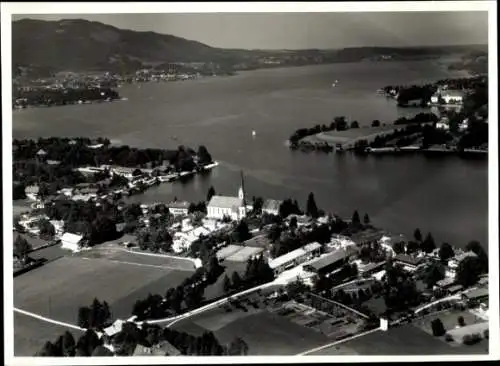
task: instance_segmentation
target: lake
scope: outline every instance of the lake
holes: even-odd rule
[[[132,146],[170,148],[183,144],[195,148],[202,143],[221,164],[208,175],[195,177],[186,183],[162,184],[135,198],[145,201],[167,201],[175,197],[193,201],[205,199],[209,187],[213,185],[219,194],[236,195],[240,182],[240,170],[244,171],[247,194],[279,199],[294,197],[304,208],[308,193],[313,191],[319,207],[349,218],[356,208],[362,216],[366,211],[376,226],[411,235],[416,227],[432,233],[437,243],[445,241],[461,247],[476,238],[487,248],[488,226],[488,184],[487,161],[462,160],[456,157],[430,159],[423,156],[409,156],[357,157],[350,155],[292,152],[283,144],[295,129],[318,124],[329,124],[335,116],[343,116],[367,126],[376,118],[383,123],[391,123],[400,116],[417,114],[421,109],[399,109],[394,102],[376,94],[377,89],[389,84],[409,84],[434,81],[441,78],[463,76],[446,70],[444,66],[434,61],[412,62],[366,62],[250,71],[231,77],[209,78],[183,82],[127,85],[118,90],[129,101],[13,111],[13,138],[33,138],[53,136],[103,136]],[[339,83],[334,89],[330,86],[336,79]]]

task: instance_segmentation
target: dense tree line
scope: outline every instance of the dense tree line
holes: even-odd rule
[[[111,319],[111,311],[109,306],[106,301],[101,302],[96,298],[95,298],[90,306],[83,306],[78,309],[78,326],[82,328],[88,329],[101,330],[106,327],[109,323]]]
[[[107,88],[77,88],[51,89],[39,88],[26,90],[18,88],[14,88],[13,96],[16,101],[16,104],[24,107],[29,106],[47,106],[73,104],[78,102],[95,101],[111,99],[111,100],[120,98],[119,94],[114,90]]]
[[[263,256],[259,255],[258,257],[248,259],[244,275],[242,276],[236,271],[232,273],[231,277],[225,275],[223,281],[223,288],[225,293],[231,293],[244,290],[262,284],[272,281],[274,278],[274,273]]]
[[[84,356],[113,356],[113,353],[103,346],[104,339],[112,345],[117,356],[131,356],[138,344],[149,348],[164,341],[170,342],[183,355],[208,356],[215,355],[219,356],[226,355],[247,355],[249,351],[248,344],[242,339],[238,337],[227,345],[222,345],[212,332],[205,332],[201,335],[195,336],[174,330],[167,327],[163,328],[154,324],[143,323],[140,329],[135,323],[125,322],[120,332],[110,338],[104,336],[100,339],[93,330],[87,330],[76,342],[71,332],[65,332],[54,342],[46,342],[42,349],[35,356],[61,357]]]
[[[197,152],[188,147],[180,146],[175,150],[155,149],[140,149],[127,146],[112,146],[107,138],[100,138],[93,140],[86,138],[41,138],[36,141],[32,140],[13,140],[13,161],[22,164],[35,160],[36,153],[42,148],[47,154],[47,158],[62,162],[57,168],[53,168],[55,175],[60,169],[69,170],[82,166],[116,165],[126,167],[151,168],[163,166],[165,161],[169,163],[170,171],[191,171],[199,165],[205,165],[213,162],[210,154],[205,146],[199,146]],[[88,146],[96,143],[104,145],[100,148],[95,149]],[[24,169],[48,169],[40,168],[40,164],[34,164],[34,167],[28,167]],[[18,165],[17,170],[23,167]]]
[[[147,298],[137,301],[133,308],[132,313],[140,319],[156,319],[166,317],[173,314],[178,314],[182,312],[186,309],[192,309],[198,307],[204,299],[204,291],[207,286],[215,282],[224,270],[215,256],[211,256],[205,266],[197,269],[193,275],[185,279],[179,286],[167,290],[165,296],[149,294]]]

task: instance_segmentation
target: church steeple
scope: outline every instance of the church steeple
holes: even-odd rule
[[[245,191],[244,182],[243,171],[241,171],[241,185],[238,192],[238,196],[243,202],[244,209],[245,215],[246,217],[246,206]]]

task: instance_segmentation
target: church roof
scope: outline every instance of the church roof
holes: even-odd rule
[[[243,205],[243,200],[237,197],[221,196],[214,195],[211,199],[207,207],[211,207],[226,208],[231,209],[244,206]]]

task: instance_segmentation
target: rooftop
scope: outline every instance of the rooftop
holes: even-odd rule
[[[243,200],[237,197],[221,196],[214,195],[211,199],[207,207],[212,207],[225,208],[232,209],[236,208],[244,206],[243,205]]]
[[[189,208],[190,203],[186,201],[175,201],[170,203],[166,206],[169,208],[187,209]]]
[[[266,199],[263,204],[262,209],[265,210],[279,210],[279,208],[282,202],[278,200],[268,199]]]
[[[273,269],[277,268],[281,266],[299,258],[304,255],[320,248],[322,246],[317,243],[313,243],[298,249],[297,249],[274,259],[269,262],[269,266]]]
[[[353,254],[358,252],[356,247],[349,246],[344,249],[339,249],[334,251],[327,255],[308,265],[316,270],[320,270],[329,266],[330,265],[335,263],[341,260],[344,260]]]
[[[61,241],[70,243],[74,244],[78,244],[83,238],[83,236],[67,232],[63,234],[61,238]]]
[[[477,288],[465,293],[464,294],[465,297],[469,299],[477,299],[479,298],[488,296],[489,294],[488,288],[483,287],[481,288]]]
[[[395,262],[396,260],[405,264],[414,265],[412,266],[417,266],[423,263],[424,259],[422,258],[418,258],[410,255],[404,254],[399,254],[394,257]]]

